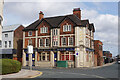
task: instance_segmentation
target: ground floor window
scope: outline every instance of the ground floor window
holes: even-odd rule
[[[42,52],[44,53],[39,53],[39,58],[38,56],[39,59],[37,60],[42,61],[50,61],[50,54],[46,52]]]
[[[74,53],[72,52],[62,52],[61,55],[61,59],[62,61],[66,60],[70,61],[74,61]]]

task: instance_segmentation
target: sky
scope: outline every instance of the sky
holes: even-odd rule
[[[72,14],[73,8],[80,8],[82,13],[82,20],[87,19],[89,19],[90,23],[94,23],[95,29],[95,36],[94,36],[96,40],[101,40],[103,43],[103,50],[105,50],[110,51],[113,55],[114,56],[118,54],[118,2],[53,2],[17,2],[7,2],[7,0],[4,4],[4,14],[3,12],[4,18],[3,25],[6,26],[6,25],[19,24],[24,24],[22,25],[26,26],[30,24],[39,18],[39,13],[41,10],[44,14],[44,17],[60,16],[70,14]]]

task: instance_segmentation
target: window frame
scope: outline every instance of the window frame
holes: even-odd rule
[[[32,36],[32,31],[29,31],[28,34],[28,36]],[[31,34],[30,35],[30,33],[31,33]]]
[[[65,25],[63,25],[63,32],[66,32],[71,31],[71,24],[67,25],[69,24]]]
[[[68,46],[73,46],[74,42],[73,37],[68,37]],[[70,44],[70,38],[72,38],[72,44]]]
[[[4,41],[4,47],[7,48],[7,41]]]
[[[46,37],[45,42],[45,47],[49,47],[50,42],[48,37],[47,39]],[[46,41],[48,38],[48,46],[46,42]]]
[[[65,37],[60,38],[62,39],[61,42],[62,42],[62,46],[66,46],[67,44],[67,38]],[[65,38],[65,44],[63,44],[63,38]]]
[[[40,39],[39,40],[39,47],[43,47],[44,46],[43,42],[43,39]],[[42,40],[42,44],[41,45],[41,40]]]

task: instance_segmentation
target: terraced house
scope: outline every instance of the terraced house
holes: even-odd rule
[[[93,43],[94,37],[94,31],[95,33],[94,25],[93,23],[89,23],[89,20],[81,20],[81,12],[80,8],[76,8],[74,9],[73,10],[73,14],[63,16],[59,16],[51,17],[44,18],[44,15],[42,11],[40,11],[39,15],[39,19],[34,22],[25,28],[24,27],[23,34],[23,66],[29,65],[28,62],[27,46],[29,45],[33,45],[34,49],[34,54],[32,55],[33,65],[43,67],[56,67],[57,64],[55,63],[58,61],[68,61],[68,66],[72,65],[75,67],[90,67],[94,65],[94,47]]]

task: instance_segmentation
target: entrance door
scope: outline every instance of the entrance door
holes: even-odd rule
[[[54,53],[54,65],[57,66],[57,53]]]

